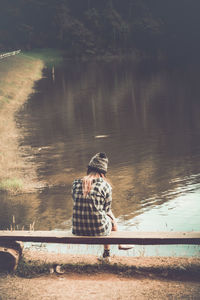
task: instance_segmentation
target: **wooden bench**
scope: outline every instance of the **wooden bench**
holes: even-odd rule
[[[0,265],[4,263],[6,269],[6,264],[9,265],[8,269],[15,269],[18,263],[20,256],[22,252],[22,246],[17,242],[27,242],[50,243],[77,244],[124,244],[147,245],[176,245],[180,244],[193,245],[200,245],[200,232],[131,232],[112,232],[110,236],[76,236],[71,233],[64,231],[15,231],[0,231]]]
[[[193,244],[200,245],[200,232],[161,232],[111,232],[111,236],[76,236],[72,234],[65,231],[17,231],[0,231],[0,242],[5,241],[12,241],[53,243],[74,244],[128,244],[147,245],[188,244]]]

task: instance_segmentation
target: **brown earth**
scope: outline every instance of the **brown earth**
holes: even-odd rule
[[[0,277],[0,300],[11,300],[48,299],[60,300],[69,299],[141,299],[200,299],[200,286],[199,282],[191,282],[175,281],[135,277],[127,278],[117,275],[101,273],[102,274],[88,275],[84,274],[52,275],[36,278],[28,279],[10,276]]]
[[[34,278],[22,278],[15,275],[2,275],[0,278],[0,300],[43,299],[107,299],[200,299],[200,278],[195,278],[194,273],[189,274],[192,266],[199,270],[200,268],[200,258],[194,258],[144,257],[112,257],[112,261],[108,268],[97,270],[93,269],[89,271],[80,268],[80,266],[98,266],[97,257],[84,255],[72,255],[42,252],[40,251],[26,251],[24,252],[26,261],[40,265],[44,263],[49,264],[54,263],[59,264],[63,267],[64,273],[60,275],[56,273],[50,274],[51,268],[49,268],[49,274],[40,275]],[[110,272],[109,268],[113,266],[126,266],[126,268],[134,267],[135,271],[129,276],[125,275],[124,270],[119,272],[117,268]],[[178,270],[177,276],[169,277],[170,270]],[[187,269],[186,276],[179,276]],[[76,266],[73,269],[68,266]]]

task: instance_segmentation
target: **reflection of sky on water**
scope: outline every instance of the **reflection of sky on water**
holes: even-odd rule
[[[121,217],[117,219],[119,231],[187,231],[200,231],[200,222],[199,218],[200,212],[200,190],[196,190],[194,193],[178,196],[177,198],[161,205],[152,208],[135,217],[125,220]],[[116,245],[111,245],[112,254],[116,255],[133,256],[178,256],[182,257],[187,256],[200,256],[200,246],[194,245],[168,245],[142,246],[136,245],[133,250],[123,251],[119,251]],[[71,245],[49,244],[34,244],[33,248],[37,247],[38,249],[45,250],[52,252],[74,254],[90,254],[101,255],[104,246],[94,245]],[[27,248],[31,246],[31,244],[27,244]],[[188,209],[190,212],[188,215]]]
[[[193,257],[191,256],[200,257],[200,247],[197,245],[164,245],[148,246],[144,246],[136,245],[133,249],[126,251],[119,251],[117,245],[111,245],[111,255],[124,256],[132,257],[143,256],[156,256],[189,257]],[[94,255],[101,256],[103,251],[103,246],[99,245],[74,245],[52,244],[36,244],[26,243],[25,248],[29,248],[33,250],[37,250],[52,252],[57,253],[61,253],[79,255]]]
[[[131,213],[129,216],[129,220],[123,220],[123,217],[120,217],[118,221],[120,230],[139,231],[200,231],[200,189],[193,193],[189,193],[181,195],[170,201],[158,206],[151,207],[151,209],[144,212],[136,217],[130,218]]]

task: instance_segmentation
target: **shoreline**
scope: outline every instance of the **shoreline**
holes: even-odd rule
[[[1,166],[0,175],[0,192],[9,192],[14,193],[28,191],[36,185],[36,171],[32,164],[28,163],[23,156],[23,151],[19,145],[20,131],[17,127],[15,117],[20,108],[24,105],[34,91],[35,83],[43,77],[42,73],[44,66],[42,59],[32,57],[25,54],[21,54],[6,58],[0,62],[1,66],[0,73],[1,80],[0,89],[0,159]]]

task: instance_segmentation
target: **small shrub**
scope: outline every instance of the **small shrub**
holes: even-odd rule
[[[0,191],[11,191],[15,192],[21,190],[23,187],[23,183],[21,179],[15,178],[10,178],[8,179],[4,179],[0,181]]]

